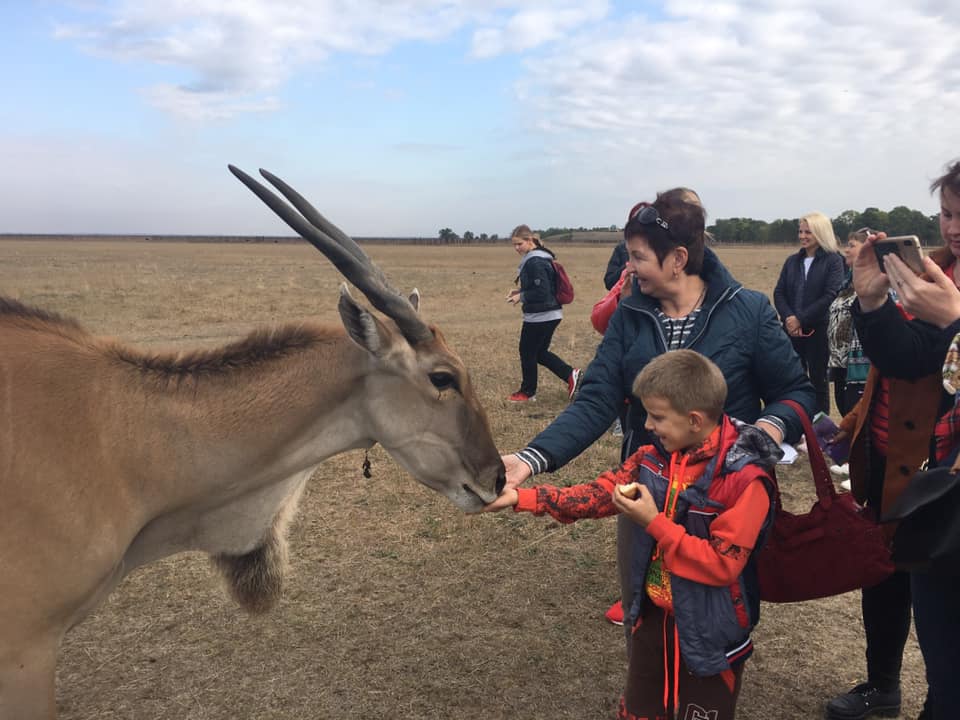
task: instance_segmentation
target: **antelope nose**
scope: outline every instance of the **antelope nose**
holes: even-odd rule
[[[499,496],[503,492],[506,482],[506,478],[505,469],[501,463],[500,469],[499,469],[495,486],[496,494]]]

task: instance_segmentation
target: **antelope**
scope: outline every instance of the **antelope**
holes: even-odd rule
[[[246,338],[218,349],[153,354],[88,333],[77,322],[0,297],[0,628],[0,719],[45,720],[55,717],[55,665],[64,634],[96,608],[127,574],[143,565],[185,550],[206,552],[225,579],[231,596],[248,612],[263,613],[275,603],[282,586],[287,549],[286,532],[307,479],[322,461],[340,452],[379,444],[414,478],[468,512],[478,511],[497,496],[504,485],[504,468],[463,362],[446,344],[440,332],[419,317],[419,292],[401,296],[360,247],[283,181],[262,169],[261,173],[289,202],[232,165],[230,170],[305,239],[319,249],[389,322],[361,306],[342,283],[337,306],[343,326],[305,322],[255,330]]]

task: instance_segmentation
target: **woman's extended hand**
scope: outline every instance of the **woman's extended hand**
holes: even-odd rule
[[[890,284],[888,276],[883,272],[873,246],[876,241],[886,238],[886,234],[881,232],[874,235],[870,235],[858,249],[852,266],[853,274],[853,285],[858,298],[861,309],[865,312],[875,310],[882,306],[886,301]]]
[[[521,289],[512,289],[508,294],[506,298],[507,302],[515,305],[520,301],[520,297]]]
[[[928,280],[915,275],[901,259],[892,253],[885,258],[887,275],[896,288],[899,297],[905,310],[916,318],[944,328],[960,318],[960,293],[952,278],[948,277],[936,263],[928,257],[923,258],[924,267]]]
[[[530,477],[532,473],[530,467],[515,454],[500,456],[506,471],[506,480],[505,489],[512,489],[517,487]]]

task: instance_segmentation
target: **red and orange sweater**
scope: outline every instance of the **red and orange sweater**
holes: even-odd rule
[[[657,544],[647,572],[645,586],[649,596],[658,605],[672,612],[671,574],[675,574],[692,581],[718,587],[732,584],[742,572],[770,510],[770,499],[763,481],[759,479],[751,481],[732,505],[724,510],[712,522],[708,539],[689,535],[682,526],[673,521],[679,494],[702,475],[708,463],[720,450],[721,427],[719,425],[703,444],[684,453],[676,452],[670,458],[668,474],[670,484],[666,505],[645,530]],[[563,488],[546,485],[518,489],[519,496],[515,511],[549,515],[560,522],[569,523],[581,519],[606,517],[618,513],[610,497],[616,485],[630,483],[637,479],[640,461],[651,448],[643,447],[618,468],[604,473],[591,482]]]

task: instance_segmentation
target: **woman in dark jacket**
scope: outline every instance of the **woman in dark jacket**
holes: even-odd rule
[[[556,271],[553,264],[555,254],[540,243],[539,236],[526,225],[520,225],[512,231],[512,244],[517,253],[522,256],[516,281],[519,287],[511,290],[506,300],[513,304],[522,304],[523,322],[519,344],[522,378],[520,389],[507,398],[512,402],[528,402],[534,400],[538,384],[538,364],[543,365],[566,383],[568,396],[572,398],[581,373],[549,350],[553,335],[563,316],[561,306],[556,297],[557,287]]]
[[[811,412],[815,393],[766,296],[738,284],[711,250],[704,247],[704,211],[701,206],[681,200],[663,202],[664,192],[653,205],[639,204],[623,231],[637,278],[633,293],[618,306],[573,403],[523,450],[504,457],[508,485],[515,487],[534,474],[557,469],[581,453],[605,432],[630,396],[633,380],[651,359],[671,349],[688,348],[707,356],[719,366],[729,387],[725,413],[766,430],[777,441],[797,442],[802,430],[795,413],[780,401],[792,399]],[[621,454],[623,459],[653,440],[644,427],[646,417],[642,404],[634,402],[626,413]],[[629,607],[632,591],[628,580],[631,523],[618,522],[618,555],[624,606]]]
[[[615,247],[612,252],[604,274],[604,286],[609,291],[617,282],[620,278],[623,270],[627,263],[628,259],[627,249],[624,242],[620,241]]]
[[[960,443],[960,407],[953,383],[942,374],[944,358],[960,327],[960,161],[950,166],[947,173],[933,183],[931,189],[941,191],[940,229],[945,246],[932,252],[924,261],[927,278],[918,278],[896,257],[885,259],[881,269],[872,244],[883,235],[869,237],[854,263],[854,281],[858,298],[853,307],[854,322],[864,351],[880,374],[901,381],[903,404],[909,408],[912,417],[900,418],[889,416],[891,438],[897,421],[913,436],[906,441],[905,451],[925,450],[930,466],[948,463]],[[917,636],[927,669],[929,703],[933,719],[956,717],[960,701],[960,683],[956,682],[960,656],[960,567],[935,567],[910,572],[910,593]],[[881,491],[883,511],[910,480],[911,471],[905,466],[886,473]],[[887,294],[891,287],[896,290],[905,311],[915,319],[907,320]],[[862,498],[868,489],[854,483],[853,491]],[[933,392],[920,392],[932,385]],[[890,387],[890,407],[894,403]]]
[[[775,306],[816,392],[816,410],[829,414],[830,408],[827,368],[829,354],[828,327],[829,307],[842,285],[844,274],[844,265],[830,219],[820,213],[811,213],[799,219],[800,250],[785,261],[774,291]]]

